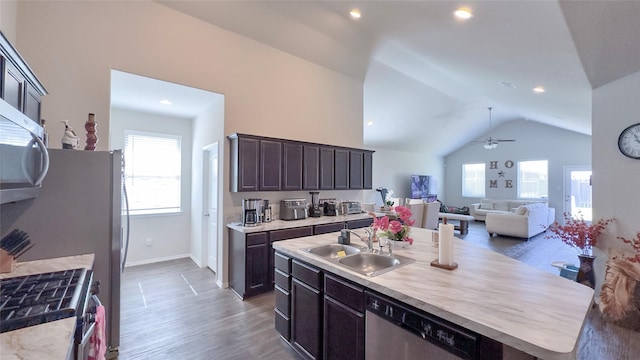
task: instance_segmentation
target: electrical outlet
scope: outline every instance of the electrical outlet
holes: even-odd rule
[[[147,246],[151,246],[152,244],[152,240],[151,238],[147,238],[145,242]]]

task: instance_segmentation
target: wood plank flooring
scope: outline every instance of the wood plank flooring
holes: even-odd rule
[[[208,269],[199,269],[189,258],[126,268],[122,278],[121,342],[118,360],[162,360],[177,359],[181,360],[230,359],[272,359],[276,360],[298,359],[297,355],[281,340],[274,328],[274,300],[272,292],[242,301],[229,289],[219,289],[215,283],[215,274]],[[578,263],[575,251],[558,240],[544,238],[544,233],[527,241],[506,237],[489,237],[483,223],[470,222],[469,233],[458,237],[504,254],[540,269],[557,274],[558,270],[549,264],[555,260]],[[578,360],[628,360],[640,358],[640,334],[603,321],[595,307],[589,315],[579,346]]]

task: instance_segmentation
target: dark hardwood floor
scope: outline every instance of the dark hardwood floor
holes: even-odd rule
[[[299,358],[280,338],[274,327],[274,297],[272,292],[242,301],[230,290],[218,288],[215,283],[215,274],[208,269],[199,269],[189,258],[146,265],[126,268],[123,275],[122,296],[120,360],[146,360],[265,359],[283,360]],[[544,238],[544,233],[527,241],[506,237],[488,237],[483,223],[470,222],[468,234],[458,237],[504,254],[540,269],[557,274],[558,270],[550,265],[555,260],[578,263],[575,251],[558,240]],[[593,308],[589,316],[580,342],[578,360],[620,360],[640,358],[640,334],[603,321],[600,317],[597,308]]]

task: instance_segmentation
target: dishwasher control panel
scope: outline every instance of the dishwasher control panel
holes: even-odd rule
[[[401,305],[386,297],[366,291],[366,310],[374,313],[388,321],[409,331],[426,340],[463,359],[477,359],[479,351],[480,337],[478,334],[435,316],[416,309],[410,309],[405,305]]]

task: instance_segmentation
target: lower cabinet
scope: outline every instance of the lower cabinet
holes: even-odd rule
[[[322,326],[323,298],[321,290],[322,277],[323,275],[320,270],[294,259],[292,265],[291,298],[291,344],[295,351],[307,359],[322,359],[322,351],[323,347],[322,338]]]
[[[364,359],[365,339],[364,289],[349,283],[342,279],[325,273],[323,336],[323,353],[325,359],[338,359],[351,360]]]
[[[269,247],[268,234],[264,232],[245,234],[234,231],[230,232],[229,282],[231,289],[239,296],[243,299],[246,297],[255,295],[267,291],[271,290],[271,285],[269,273],[264,271],[268,267],[269,261]]]
[[[349,229],[353,229],[364,228],[370,226],[373,222],[373,218],[368,218],[364,219],[347,221],[345,226]]]
[[[277,252],[275,258],[276,267],[275,322],[276,329],[298,354],[307,359],[336,359],[355,360],[364,359],[365,345],[365,311],[364,288],[332,274],[324,274],[321,270],[294,258],[287,263],[288,256]],[[288,263],[292,274],[287,276]],[[285,290],[290,285],[290,291]]]

